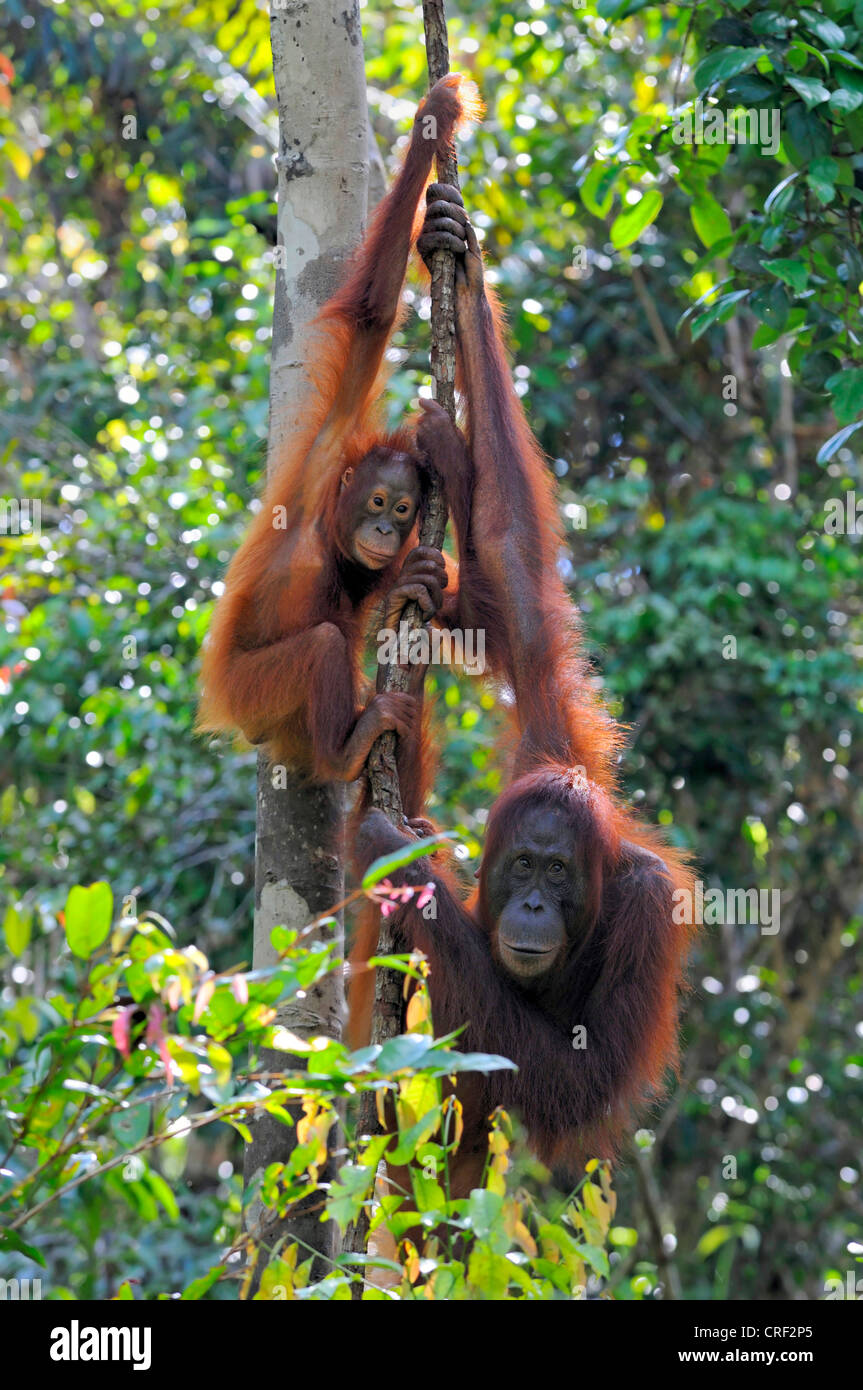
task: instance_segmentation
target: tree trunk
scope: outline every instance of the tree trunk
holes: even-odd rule
[[[370,146],[358,0],[284,0],[271,6],[271,38],[279,119],[278,188],[278,237],[270,391],[269,459],[302,419],[307,389],[308,327],[337,286],[346,260],[362,236],[367,210]],[[264,967],[275,962],[269,936],[274,926],[302,927],[343,897],[342,853],[344,786],[305,786],[290,771],[275,779],[262,758],[258,768],[254,967]],[[324,1275],[335,1252],[336,1229],[320,1223],[320,1196],[285,1221],[269,1220],[256,1201],[247,1212],[247,1229],[259,1231],[267,1247],[284,1236],[318,1252],[314,1276]],[[344,1007],[342,976],[336,973],[302,999],[281,1006],[277,1021],[298,1035],[341,1036]],[[255,1121],[243,1168],[246,1184],[265,1165],[286,1160],[295,1142],[295,1131],[266,1114]],[[285,1053],[263,1051],[260,1067],[278,1071],[297,1062]],[[266,1261],[260,1259],[252,1292]]]

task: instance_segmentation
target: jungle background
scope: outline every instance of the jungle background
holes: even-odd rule
[[[854,517],[860,474],[863,127],[863,4],[833,0],[804,9],[771,3],[671,5],[464,0],[449,7],[452,66],[477,78],[487,119],[460,149],[463,190],[508,314],[517,387],[556,476],[569,545],[564,567],[607,698],[631,731],[622,780],[643,813],[694,853],[704,887],[782,890],[781,929],[707,924],[692,963],[680,1082],[643,1127],[651,1166],[622,1165],[613,1246],[692,1299],[824,1297],[825,1281],[861,1261],[860,1079],[863,1074],[860,865],[863,609],[859,534],[829,516]],[[21,1119],[10,1097],[57,1018],[51,999],[77,988],[61,915],[71,886],[101,881],[163,915],[221,969],[248,957],[253,890],[255,756],[194,737],[197,661],[215,589],[244,527],[264,469],[272,283],[274,114],[268,13],[251,0],[70,3],[7,0],[0,50],[0,382],[0,492],[42,501],[41,539],[3,534],[0,591],[0,886],[4,1135]],[[206,1139],[180,1131],[161,1148],[148,1183],[122,1181],[119,1169],[64,1196],[27,1227],[27,1240],[50,1260],[52,1296],[110,1298],[124,1279],[171,1291],[201,1274],[238,1224],[242,1139],[225,1126]],[[485,810],[500,788],[492,700],[474,680],[436,673],[442,762],[430,814],[479,854]],[[377,0],[361,9],[371,116],[388,170],[426,77],[417,7]],[[668,113],[709,88],[724,106],[782,111],[782,141],[774,154],[743,144],[675,145]],[[389,395],[395,417],[427,379],[427,308],[416,276]],[[0,1276],[27,1272],[26,1258],[0,1248]]]

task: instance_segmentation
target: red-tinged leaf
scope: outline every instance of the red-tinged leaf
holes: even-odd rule
[[[148,1020],[145,1040],[148,1045],[155,1045],[160,1044],[163,1036],[163,1015],[161,1007],[157,1004],[152,1004],[148,1014]]]
[[[237,974],[232,977],[231,988],[232,992],[237,1002],[242,1005],[248,1004],[249,998],[248,982],[244,974]]]
[[[172,1063],[166,1041],[163,1037],[159,1045],[159,1055],[164,1067],[167,1080],[170,1084],[173,1080],[173,1072]]]
[[[175,977],[170,983],[164,991],[163,996],[164,1000],[173,1012],[176,1012],[182,1001],[182,984],[180,980]]]
[[[214,979],[203,981],[198,991],[193,1012],[193,1022],[197,1023],[205,1011],[215,991],[216,985]]]
[[[389,878],[385,878],[373,887],[370,891],[370,895],[374,900],[379,901],[387,900],[396,890],[392,882]]]
[[[130,1051],[131,1020],[136,1008],[131,1005],[120,1009],[112,1024],[112,1036],[115,1044],[125,1059],[129,1059]]]

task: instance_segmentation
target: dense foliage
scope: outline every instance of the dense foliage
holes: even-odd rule
[[[863,264],[863,8],[858,0],[826,0],[799,10],[767,3],[671,4],[464,0],[450,6],[453,64],[477,76],[489,114],[462,154],[464,188],[510,317],[517,384],[556,472],[571,542],[564,563],[608,697],[632,731],[622,773],[629,794],[696,854],[705,888],[781,891],[780,930],[707,922],[692,973],[682,1080],[616,1179],[619,1227],[600,1208],[591,1249],[611,1240],[610,1290],[634,1298],[661,1284],[690,1298],[823,1296],[826,1279],[859,1261],[860,957],[861,590],[857,515],[863,386],[859,309]],[[267,14],[251,0],[70,3],[9,0],[0,75],[1,496],[41,505],[41,535],[16,535],[4,502],[0,656],[0,887],[5,945],[0,1041],[10,1074],[0,1088],[2,1151],[19,1136],[0,1193],[6,1226],[41,1164],[39,1202],[93,1161],[97,1168],[146,1137],[114,1110],[137,1079],[104,1027],[77,1052],[68,1030],[105,1008],[107,981],[189,1033],[202,982],[248,957],[252,890],[253,756],[208,748],[192,736],[196,658],[213,594],[261,477],[270,331],[273,111]],[[198,1067],[236,1066],[250,1021],[226,982],[214,998],[235,1001],[230,1047],[202,1008],[203,1056],[150,1120],[153,1161],[124,1175],[121,1164],[72,1188],[20,1226],[20,1237],[51,1265],[48,1291],[103,1297],[136,1279],[145,1295],[188,1287],[230,1249],[238,1232],[240,1139],[223,1123],[197,1128]],[[432,813],[479,853],[486,808],[502,775],[490,752],[494,702],[473,683],[438,675],[445,755]],[[387,159],[426,75],[416,6],[376,0],[363,10],[372,117]],[[172,956],[136,983],[124,977],[122,941],[103,959],[69,949],[69,886],[106,880],[163,952],[185,953],[194,994],[165,997],[187,968]],[[427,327],[418,315],[405,327],[392,411],[403,410],[426,373]],[[760,142],[728,141],[731,112],[754,111]],[[542,1175],[528,1162],[522,1173],[537,1210],[549,1211]],[[72,907],[74,922],[104,921],[105,896]],[[0,1258],[0,1277],[37,1268],[12,1248]],[[499,1263],[467,1292],[499,1292]],[[510,1212],[507,1240],[533,1259]],[[169,941],[154,912],[176,923],[181,948]],[[698,118],[705,142],[675,138]]]

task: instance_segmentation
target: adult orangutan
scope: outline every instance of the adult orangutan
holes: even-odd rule
[[[484,288],[480,250],[456,189],[433,184],[419,249],[424,256],[445,245],[457,256],[456,309],[459,356],[469,415],[469,451],[443,412],[428,407],[436,466],[444,472],[459,543],[458,622],[485,626],[497,664],[512,685],[518,745],[513,782],[491,809],[477,892],[466,903],[447,869],[431,864],[437,899],[437,919],[427,921],[409,905],[393,920],[403,948],[420,947],[431,959],[430,989],[436,1030],[443,1032],[466,1025],[464,1048],[507,1055],[520,1070],[459,1079],[466,1130],[451,1177],[453,1195],[463,1195],[478,1182],[486,1153],[487,1115],[499,1103],[522,1114],[533,1150],[549,1164],[569,1169],[588,1156],[613,1156],[633,1107],[660,1089],[666,1068],[675,1063],[678,999],[690,932],[672,921],[672,894],[688,880],[683,863],[616,797],[614,767],[620,734],[592,691],[578,645],[571,607],[555,563],[561,541],[549,477],[508,375],[496,305]],[[355,838],[358,869],[410,840],[377,811],[367,811]],[[370,1002],[366,972],[352,986],[352,1043],[363,1042]],[[393,874],[396,883],[428,880],[428,859]],[[361,961],[374,947],[374,929],[367,926],[353,958]]]
[[[533,1152],[554,1168],[571,1172],[588,1157],[613,1157],[634,1108],[660,1090],[665,1069],[675,1063],[678,997],[689,932],[672,921],[672,893],[681,880],[679,866],[645,846],[647,836],[614,807],[604,790],[561,765],[521,775],[491,808],[477,892],[466,903],[452,874],[424,859],[390,876],[396,884],[436,882],[436,918],[427,921],[413,906],[400,909],[393,923],[401,949],[421,948],[430,959],[430,994],[437,1033],[467,1027],[459,1042],[466,1050],[500,1054],[517,1063],[519,1071],[460,1077],[457,1090],[464,1108],[465,1133],[450,1176],[453,1196],[463,1196],[479,1183],[487,1148],[488,1116],[498,1104],[521,1114]],[[412,841],[377,810],[367,811],[355,840],[358,869]],[[358,1046],[363,1039],[359,1019],[353,1017],[351,1041]]]
[[[261,507],[228,570],[223,593],[216,606],[203,661],[203,692],[199,728],[212,731],[239,730],[253,743],[265,743],[273,760],[292,763],[319,779],[356,779],[378,734],[389,728],[408,739],[417,724],[416,698],[412,694],[380,693],[359,709],[358,650],[371,604],[386,594],[386,623],[393,627],[407,598],[416,599],[429,617],[441,607],[447,572],[441,552],[413,545],[428,483],[429,450],[423,423],[387,434],[375,415],[384,353],[395,325],[417,209],[435,155],[445,154],[458,123],[477,112],[471,85],[452,74],[437,83],[418,109],[405,162],[392,188],[379,207],[344,285],[320,311],[318,353],[310,368],[316,386],[305,427],[274,464]]]

